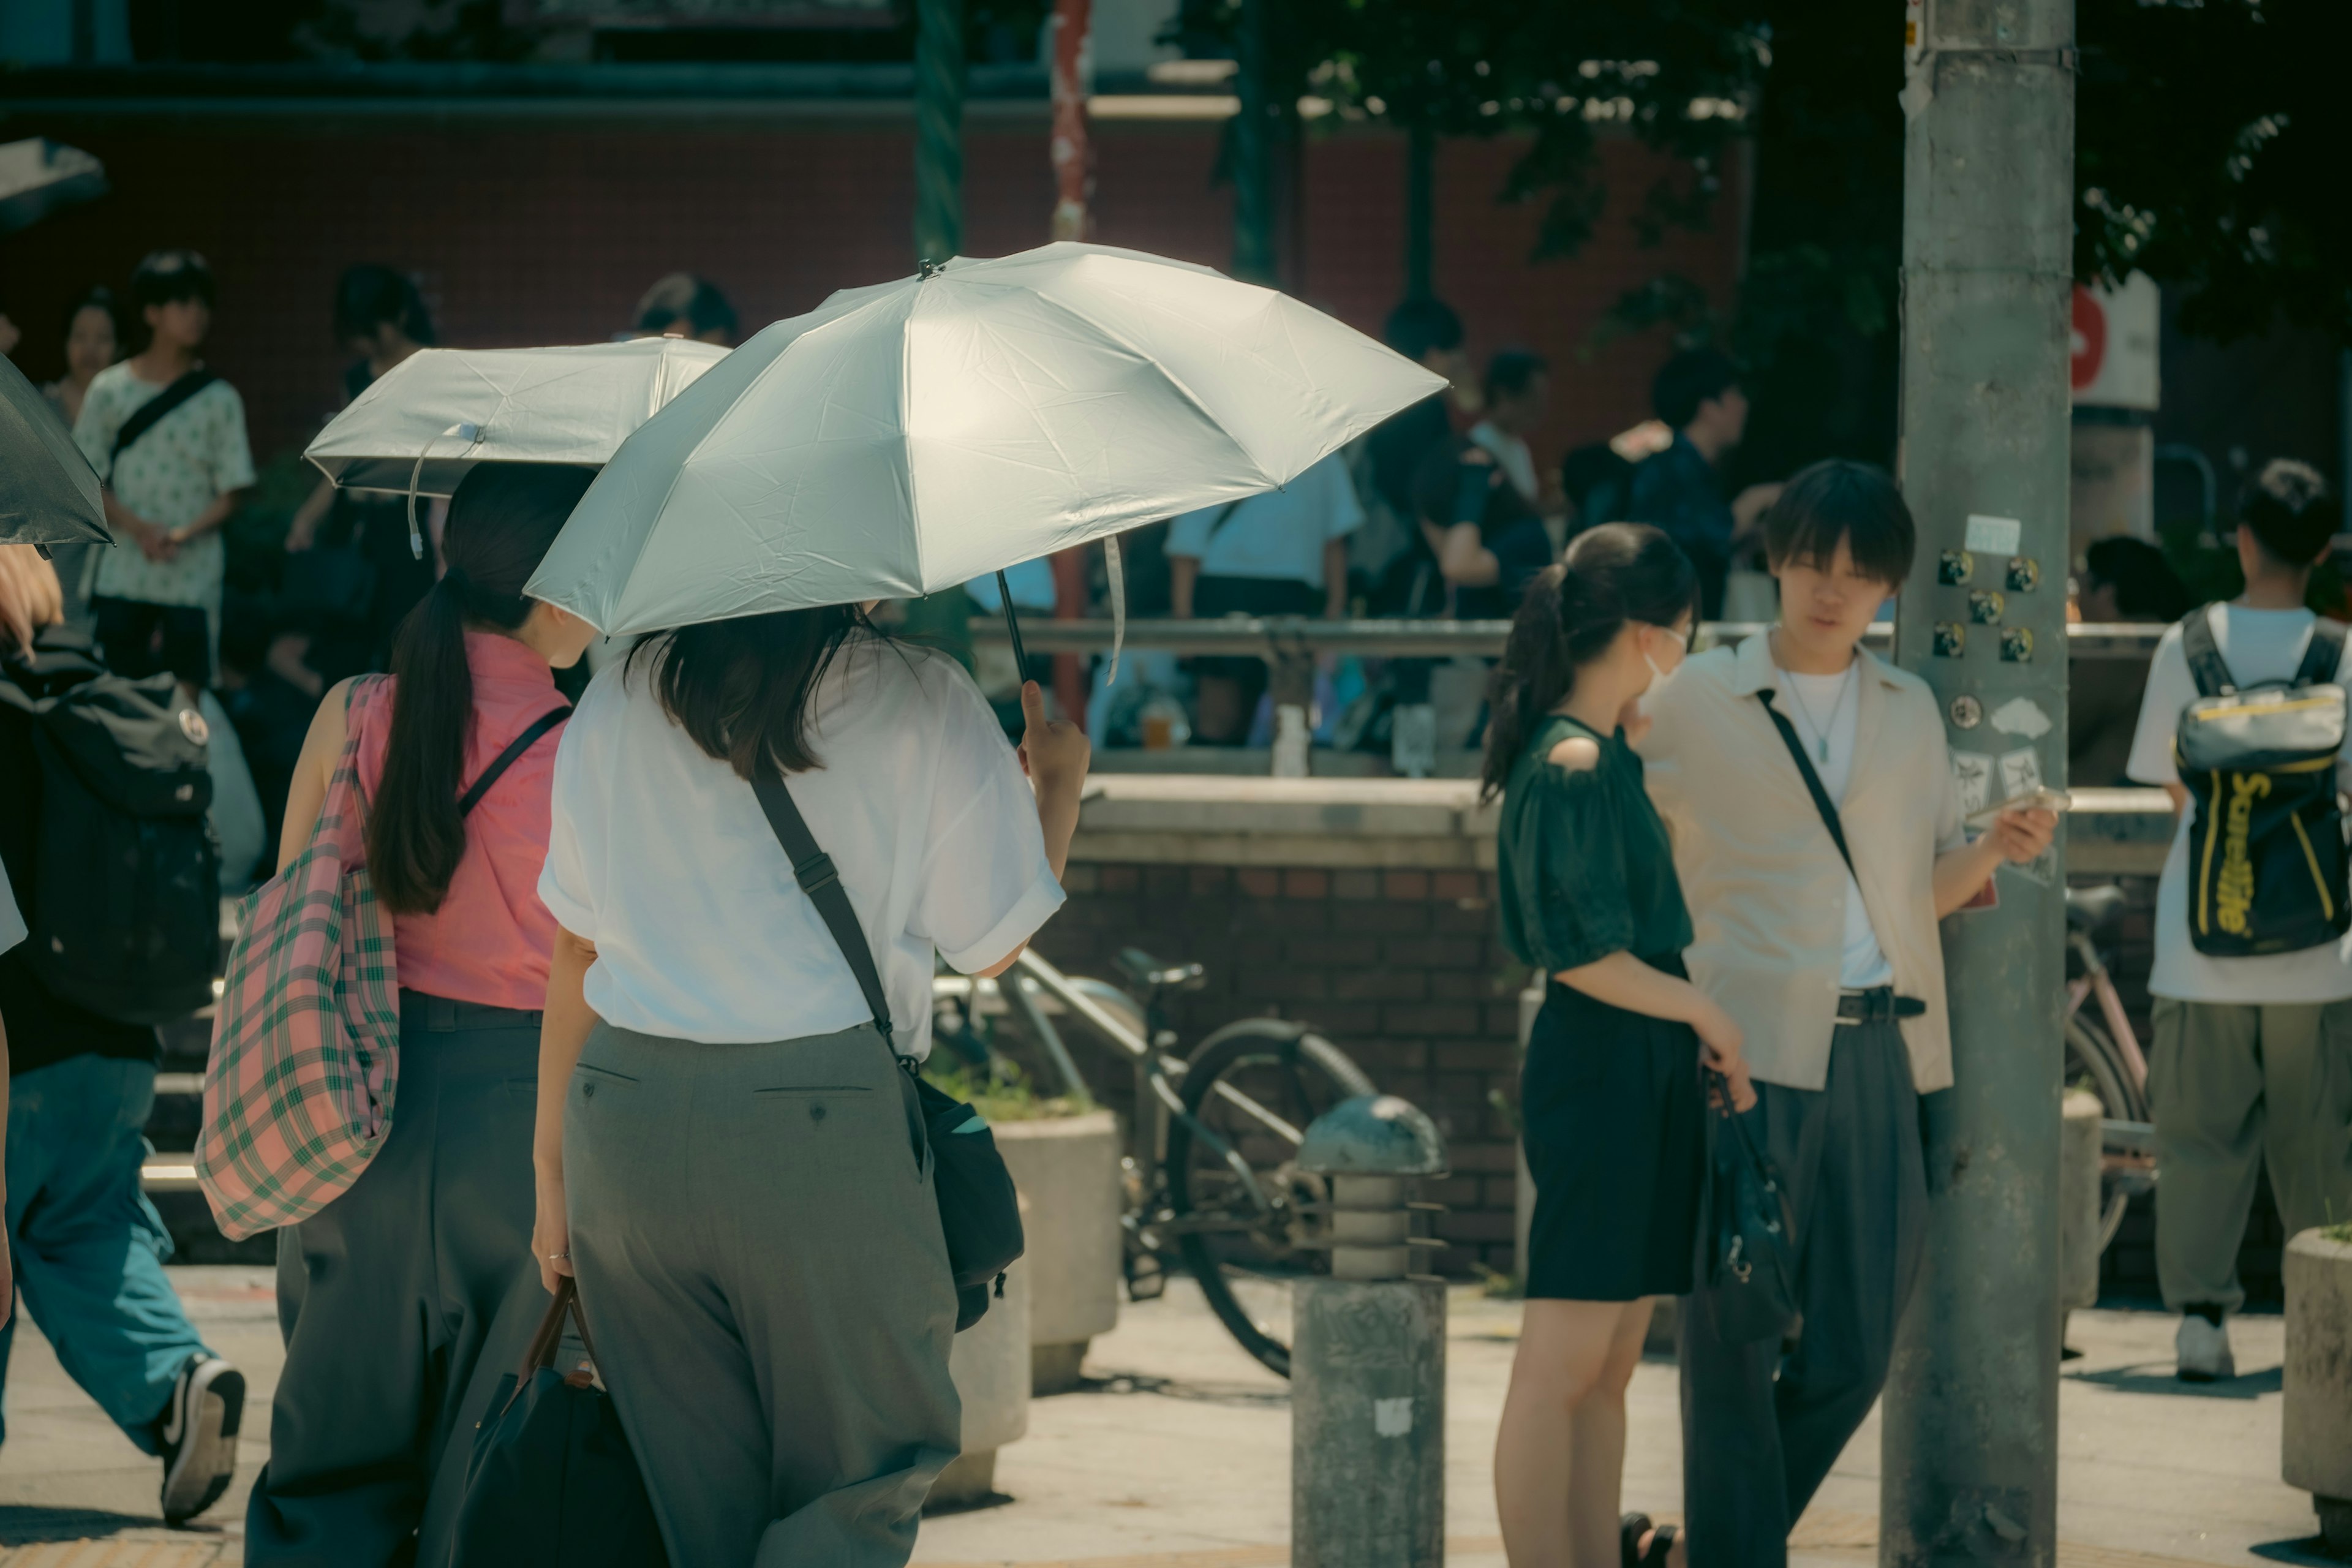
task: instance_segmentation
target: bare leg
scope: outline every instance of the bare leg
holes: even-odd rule
[[[1625,1393],[1640,1357],[1654,1304],[1651,1298],[1621,1305],[1612,1335],[1591,1387],[1570,1414],[1572,1437],[1569,1497],[1570,1528],[1578,1568],[1608,1568],[1619,1559],[1618,1530],[1626,1433]]]
[[[1622,1478],[1614,1471],[1588,1482],[1579,1474],[1584,1458],[1577,1445],[1577,1411],[1602,1378],[1632,1306],[1627,1303],[1541,1300],[1528,1301],[1497,1438],[1495,1468],[1498,1514],[1510,1568],[1609,1568],[1616,1560],[1614,1502]],[[1571,1533],[1579,1501],[1589,1487],[1609,1499],[1606,1553],[1590,1560],[1578,1556]],[[1616,1458],[1622,1467],[1622,1426],[1621,1386]]]

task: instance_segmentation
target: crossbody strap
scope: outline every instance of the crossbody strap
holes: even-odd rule
[[[464,793],[457,803],[461,816],[468,815],[504,773],[539,740],[571,715],[572,709],[566,704],[543,714],[512,741]]]
[[[2210,697],[2234,692],[2237,686],[2221,654],[2210,624],[2211,606],[2200,605],[2182,620],[2182,651],[2201,697]]]
[[[897,1053],[890,1013],[869,943],[831,858],[819,847],[782,777],[762,777],[751,785],[773,832],[792,865],[796,882],[812,901],[853,971],[883,1042],[902,1067],[912,1070],[913,1059]]]
[[[1766,688],[1756,694],[1780,735],[1800,773],[1817,810],[1849,871],[1858,879],[1838,813],[1789,720],[1772,705],[1773,691]]]
[[[198,368],[184,374],[130,416],[119,429],[109,456],[109,475],[121,453],[140,440],[160,422],[220,378],[209,369]]]

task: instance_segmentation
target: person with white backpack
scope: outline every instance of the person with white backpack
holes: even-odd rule
[[[2347,740],[2346,627],[2305,607],[2312,571],[2330,548],[2339,510],[2316,469],[2282,458],[2265,465],[2242,500],[2235,544],[2246,587],[2235,600],[2199,608],[2165,635],[2153,657],[2127,769],[2132,780],[2166,788],[2181,820],[2158,885],[2149,987],[2154,1002],[2149,1083],[2158,1163],[2157,1268],[2166,1306],[2183,1314],[2177,1334],[2177,1375],[2192,1383],[2235,1376],[2225,1321],[2245,1300],[2235,1262],[2263,1163],[2287,1233],[2352,1216],[2352,900],[2347,883],[2342,793],[2352,786],[2352,740]]]

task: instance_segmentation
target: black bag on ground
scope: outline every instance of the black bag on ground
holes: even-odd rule
[[[1729,1110],[1729,1089],[1719,1074],[1708,1074],[1725,1109],[1711,1147],[1701,1284],[1712,1293],[1712,1314],[1718,1337],[1731,1344],[1780,1336],[1797,1314],[1793,1213],[1777,1169],[1757,1146],[1742,1116]]]
[[[2325,618],[2315,622],[2302,662],[2292,681],[2240,689],[2221,655],[2204,606],[2182,621],[2183,650],[2200,695],[2182,710],[2176,731],[2174,762],[2192,804],[2189,842],[2190,938],[2197,951],[2221,958],[2280,953],[2328,945],[2352,929],[2343,813],[2336,768],[2347,732],[2347,698],[2336,678],[2346,646],[2346,626]]]
[[[933,1155],[934,1188],[958,1299],[957,1331],[975,1324],[988,1309],[992,1283],[1001,1295],[1004,1270],[1021,1257],[1025,1246],[1016,1189],[985,1121],[973,1110],[922,1079],[918,1062],[895,1051],[891,1016],[867,941],[831,859],[819,848],[782,778],[758,780],[753,788],[803,890],[809,896],[855,973],[882,1041],[913,1084],[922,1131]]]
[[[0,674],[0,701],[30,716],[40,775],[40,816],[33,887],[19,889],[30,929],[26,961],[51,993],[100,1016],[131,1025],[169,1024],[210,1005],[221,959],[218,852],[205,815],[212,799],[207,723],[167,672],[135,680],[109,673],[79,633],[44,631],[30,662],[12,656]]]
[[[452,1568],[654,1568],[667,1563],[666,1552],[641,1473],[612,1399],[582,1370],[563,1375],[553,1367],[567,1315],[575,1322],[593,1363],[595,1352],[578,1304],[575,1280],[563,1278],[519,1371],[501,1377],[475,1436],[455,1531]]]

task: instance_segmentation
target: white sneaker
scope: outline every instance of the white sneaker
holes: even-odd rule
[[[160,1503],[166,1521],[175,1525],[197,1515],[218,1500],[233,1479],[246,1387],[243,1374],[223,1359],[200,1353],[192,1357],[179,1374],[158,1429],[164,1468]]]
[[[2232,1379],[2235,1375],[2233,1356],[2224,1324],[2210,1321],[2198,1312],[2184,1313],[2176,1339],[2177,1377],[2183,1382],[2204,1383]]]

